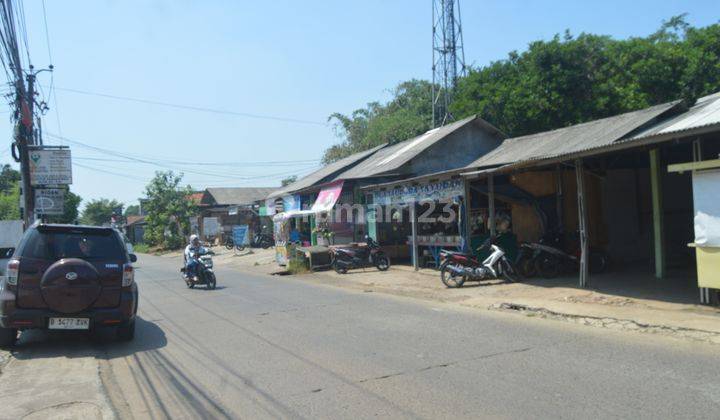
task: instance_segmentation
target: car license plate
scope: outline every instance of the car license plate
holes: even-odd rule
[[[51,329],[74,330],[89,330],[89,318],[50,318],[48,328]]]

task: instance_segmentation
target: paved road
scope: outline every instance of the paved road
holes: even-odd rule
[[[435,304],[307,284],[294,279],[248,275],[220,268],[218,291],[188,290],[181,281],[174,261],[155,257],[143,257],[137,279],[141,289],[140,316],[136,340],[129,344],[104,343],[90,346],[82,356],[101,359],[102,376],[112,401],[121,417],[150,418],[473,418],[717,418],[720,405],[720,347],[659,337],[598,329],[508,314],[466,310]]]

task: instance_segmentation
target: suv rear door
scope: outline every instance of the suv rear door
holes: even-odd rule
[[[128,261],[127,253],[118,235],[113,229],[64,226],[41,225],[29,231],[17,254],[20,260],[17,303],[19,307],[30,308],[43,308],[47,307],[41,288],[43,275],[51,265],[62,259],[78,258],[85,261],[94,267],[97,272],[101,290],[97,298],[92,304],[93,307],[114,307],[119,305],[124,264]]]

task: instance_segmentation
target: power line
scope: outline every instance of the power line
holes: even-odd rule
[[[55,90],[54,77],[54,70],[49,77],[51,77],[49,93],[48,104],[52,100],[54,104],[54,109],[55,115],[58,132],[62,137],[62,131],[58,106],[57,95]],[[50,66],[53,66],[53,61],[47,17],[45,0],[42,0],[42,7],[43,17],[49,62]]]
[[[164,165],[160,163],[145,159],[133,157],[122,153],[89,145],[78,141],[63,137],[62,139],[71,144],[75,144],[98,152],[125,159],[125,161],[115,160],[120,163],[139,163],[146,164],[185,173],[209,176],[230,180],[248,180],[266,178],[276,176],[284,176],[293,174],[298,172],[298,170],[288,171],[279,173],[259,175],[233,174],[229,177],[227,171],[221,173],[193,170],[185,168],[168,165]],[[296,166],[307,166],[303,169],[315,168],[319,165],[313,162],[305,162]],[[46,133],[49,137],[58,138],[60,137],[51,133]],[[94,159],[98,160],[102,158],[84,158],[87,159]],[[310,168],[306,167],[311,164]]]
[[[238,116],[243,117],[279,121],[293,123],[326,126],[329,124],[323,122],[292,118],[259,114],[232,111],[189,105],[166,102],[140,98],[128,97],[68,88],[55,87],[56,90],[73,93],[126,101],[140,103],[162,106],[179,109],[226,115]]]
[[[262,165],[291,164],[319,163],[320,159],[294,160],[262,161],[248,161],[226,162],[203,162],[185,161],[164,159],[153,156],[141,155],[135,155],[90,145],[79,141],[47,132],[46,134],[51,137],[62,140],[106,154],[130,160],[139,161],[142,163],[148,163],[147,160],[152,159],[156,161],[151,163],[162,162],[170,164],[187,165],[217,166]]]

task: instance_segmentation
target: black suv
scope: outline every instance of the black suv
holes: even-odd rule
[[[128,341],[134,339],[135,321],[138,303],[138,290],[134,280],[134,269],[132,265],[137,259],[135,255],[129,254],[119,233],[111,228],[68,225],[36,224],[26,231],[7,265],[6,276],[0,280],[0,347],[9,347],[16,341],[19,330],[32,329],[71,330],[92,330],[102,327],[115,327],[118,339]]]

